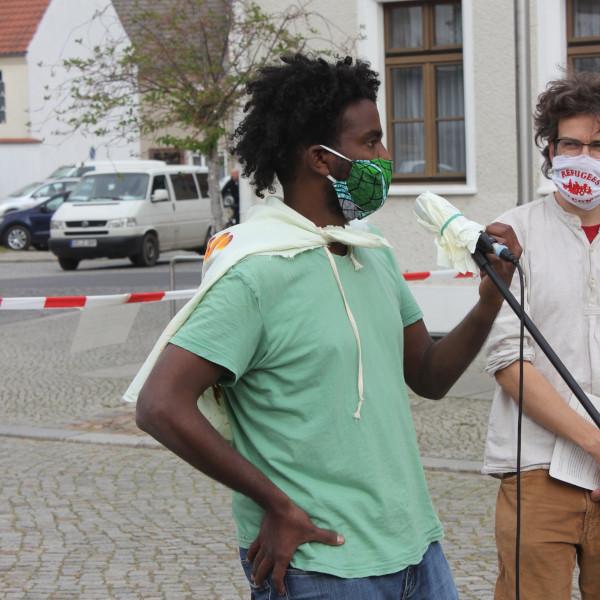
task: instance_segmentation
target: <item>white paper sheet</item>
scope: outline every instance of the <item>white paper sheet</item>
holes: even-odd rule
[[[591,490],[600,489],[600,467],[591,456],[575,444],[563,438],[557,437],[550,465],[550,475],[555,478],[580,487]],[[575,396],[573,394],[569,401],[569,406],[591,423],[592,421],[588,414]],[[600,410],[600,398],[588,393],[587,396],[596,408]]]

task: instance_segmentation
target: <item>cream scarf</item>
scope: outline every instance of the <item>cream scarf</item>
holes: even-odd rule
[[[329,245],[336,242],[347,245],[355,269],[363,268],[353,255],[352,248],[356,246],[369,248],[390,247],[386,239],[368,231],[366,223],[355,221],[344,227],[338,226],[319,227],[286,205],[278,197],[269,197],[264,204],[253,206],[245,222],[218,233],[209,241],[202,272],[202,282],[194,296],[187,302],[168,324],[122,398],[127,402],[136,402],[140,392],[159,355],[213,285],[232,267],[244,258],[253,255],[273,255],[291,258],[304,251],[323,247],[329,259],[351,325],[357,342],[359,362],[358,388],[359,402],[354,416],[359,420],[363,399],[362,356],[359,332],[347,301],[334,259],[328,249]],[[199,408],[204,415],[221,434],[230,440],[230,433],[225,411],[208,389],[199,400]]]

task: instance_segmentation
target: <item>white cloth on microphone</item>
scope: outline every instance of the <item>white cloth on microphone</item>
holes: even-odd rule
[[[480,224],[465,218],[459,210],[445,199],[431,192],[427,191],[417,197],[414,210],[418,223],[428,230],[436,234],[435,242],[437,249],[437,262],[439,266],[453,268],[462,273],[470,272],[478,274],[479,270],[471,255],[474,251],[480,234],[485,228]]]

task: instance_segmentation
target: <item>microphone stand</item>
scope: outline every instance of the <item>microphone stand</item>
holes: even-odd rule
[[[502,278],[497,273],[485,255],[480,250],[476,250],[472,255],[476,263],[489,277],[518,317],[523,321],[525,327],[530,333],[535,341],[584,408],[598,428],[600,428],[600,414],[573,377],[538,329],[525,312]]]

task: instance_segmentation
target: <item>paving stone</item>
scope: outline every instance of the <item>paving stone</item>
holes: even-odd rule
[[[0,328],[0,336],[13,342],[0,345],[0,474],[0,594],[2,598],[107,600],[185,598],[220,600],[248,598],[249,592],[238,559],[228,491],[198,473],[170,453],[145,439],[135,427],[132,408],[121,404],[120,396],[168,319],[168,306],[164,304],[142,307],[126,343],[74,354],[69,351],[79,315],[71,313],[4,324]],[[462,599],[491,600],[497,570],[493,526],[497,481],[472,472],[480,466],[490,402],[489,391],[481,382],[481,358],[464,377],[474,376],[475,387],[465,379],[450,392],[456,395],[440,401],[411,398],[416,431],[427,472],[431,494],[446,530],[445,547]],[[2,436],[12,426],[20,426],[24,437],[43,427],[48,441]]]

